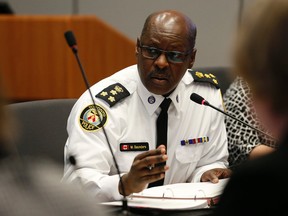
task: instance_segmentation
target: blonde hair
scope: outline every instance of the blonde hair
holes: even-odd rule
[[[287,94],[288,90],[288,0],[259,0],[247,11],[237,33],[234,50],[234,60],[236,73],[240,74],[242,76],[247,80],[253,91],[258,97],[263,98],[270,101],[275,111],[286,114],[288,109],[288,101],[283,96]]]

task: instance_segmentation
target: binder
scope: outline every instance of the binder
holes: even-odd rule
[[[139,193],[134,193],[127,197],[129,207],[144,208],[158,209],[167,210],[177,210],[198,209],[209,208],[217,204],[226,184],[227,184],[229,178],[225,179],[222,179],[216,184],[210,182],[190,183],[179,183],[161,186],[156,187],[148,188]],[[108,202],[102,204],[119,206],[122,204],[119,200],[115,202]]]

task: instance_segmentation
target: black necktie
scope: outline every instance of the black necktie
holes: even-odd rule
[[[157,127],[157,143],[156,148],[162,144],[164,144],[166,148],[166,153],[167,151],[167,136],[168,120],[168,116],[167,111],[171,102],[171,99],[169,98],[165,98],[163,102],[160,104],[161,110],[161,111],[157,119],[156,125]],[[159,186],[163,185],[164,181],[164,178],[155,182],[150,183],[148,186],[149,187]],[[167,163],[163,162],[165,163],[157,164],[155,165],[164,165]]]

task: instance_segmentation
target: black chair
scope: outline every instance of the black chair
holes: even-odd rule
[[[20,155],[23,156],[30,156],[50,159],[60,165],[64,166],[64,146],[68,135],[66,129],[68,116],[76,100],[77,99],[50,99],[46,100],[40,100],[24,102],[14,103],[7,105],[7,109],[16,121],[15,133],[16,137],[15,141]]]

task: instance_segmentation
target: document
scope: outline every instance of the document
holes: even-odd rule
[[[195,209],[208,208],[216,204],[217,204],[219,198],[222,193],[225,186],[229,179],[221,179],[218,183],[214,184],[210,182],[190,183],[180,183],[148,188],[139,193],[134,193],[127,197],[129,207],[153,208],[169,210],[182,209]],[[119,202],[109,202],[103,204],[114,205],[120,205],[123,203]]]

